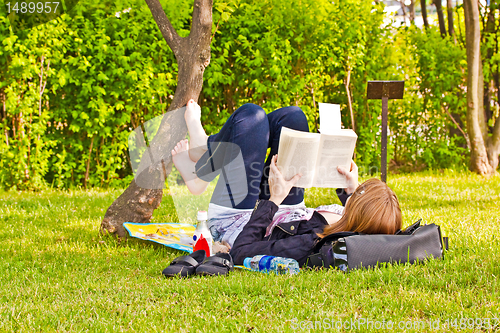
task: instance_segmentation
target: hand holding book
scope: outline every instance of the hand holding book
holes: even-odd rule
[[[320,133],[312,133],[299,131],[284,127],[281,131],[278,153],[279,157],[278,164],[285,179],[290,179],[298,173],[303,174],[294,186],[305,188],[315,187],[334,188],[348,188],[349,182],[347,178],[347,173],[342,173],[338,168],[339,166],[351,170],[351,162],[356,144],[357,136],[355,132],[349,129],[341,129],[340,108],[335,105],[323,103],[320,107]]]
[[[297,174],[301,172],[302,176],[295,186],[306,188],[314,187],[337,188],[346,188],[348,184],[345,175],[338,172],[338,165],[347,169],[351,167],[350,166],[355,146],[357,135],[351,130],[340,130],[334,133],[328,134],[311,133],[298,131],[283,127],[281,133],[278,151],[279,158],[278,163],[285,179],[290,179]]]
[[[345,176],[347,181],[346,193],[351,194],[355,191],[359,184],[358,181],[358,168],[354,161],[352,159],[351,161],[350,170],[344,167],[340,166],[337,167],[337,169],[340,174]]]
[[[288,195],[292,187],[294,187],[297,182],[300,178],[301,174],[294,175],[291,179],[287,181],[283,176],[276,164],[277,159],[277,155],[274,155],[271,160],[269,177],[268,179],[269,183],[270,197],[269,201],[273,202],[279,206]]]

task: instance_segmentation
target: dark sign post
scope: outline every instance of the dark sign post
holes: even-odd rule
[[[404,91],[404,81],[368,81],[367,90],[367,99],[382,99],[382,128],[381,151],[381,180],[386,183],[387,177],[387,134],[388,112],[388,99],[402,99]]]

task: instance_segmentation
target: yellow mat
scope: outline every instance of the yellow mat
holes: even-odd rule
[[[155,242],[175,249],[192,253],[193,234],[196,228],[194,225],[183,223],[170,223],[148,224],[126,222],[123,225],[131,237],[133,237]]]

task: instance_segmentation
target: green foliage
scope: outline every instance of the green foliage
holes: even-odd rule
[[[442,38],[437,28],[433,27],[424,32],[413,26],[401,30],[395,37],[394,43],[399,38],[402,42],[398,46],[401,56],[398,63],[402,68],[405,75],[405,97],[403,101],[394,103],[390,115],[390,124],[392,132],[391,139],[393,143],[393,161],[396,165],[405,166],[410,169],[427,167],[436,168],[443,168],[464,165],[467,152],[466,140],[452,120],[452,116],[463,130],[465,130],[466,106],[466,60],[465,50],[454,44],[450,38]]]
[[[317,102],[345,102],[345,89],[343,85],[346,66],[360,70],[368,60],[366,51],[371,49],[369,34],[378,33],[382,18],[382,8],[366,2],[345,1],[332,3],[328,1],[302,1],[300,7],[293,3],[280,0],[241,1],[238,7],[226,22],[219,27],[212,49],[212,62],[206,72],[202,103],[204,114],[203,121],[211,133],[217,131],[219,127],[238,106],[249,102],[259,104],[269,112],[280,107],[290,105],[299,105],[305,112],[312,130],[317,129]]]
[[[317,102],[341,103],[343,125],[348,128],[352,127],[345,84],[350,72],[350,86],[356,130],[359,137],[356,150],[358,164],[365,173],[378,169],[380,158],[381,101],[366,101],[366,86],[368,80],[406,80],[404,101],[390,101],[390,138],[389,157],[395,167],[410,170],[421,168],[440,168],[463,165],[465,161],[466,141],[456,128],[447,112],[453,115],[465,129],[465,51],[448,39],[442,39],[434,27],[426,33],[415,27],[396,29],[383,25],[382,5],[355,1],[302,1],[300,6],[280,0],[266,1],[241,1],[237,9],[218,30],[212,50],[212,62],[205,75],[206,79],[201,102],[205,127],[211,132],[216,132],[234,110],[244,103],[251,102],[261,105],[269,112],[279,107],[290,105],[299,105],[307,115],[312,132],[317,130]]]
[[[415,28],[394,29],[383,25],[383,5],[366,1],[301,0],[300,4],[281,0],[233,0],[214,2],[212,60],[204,75],[204,87],[198,102],[202,107],[202,121],[208,133],[216,133],[233,111],[246,102],[259,104],[268,112],[287,105],[298,105],[305,111],[311,131],[316,131],[318,124],[317,102],[341,103],[343,125],[348,128],[352,127],[345,84],[349,75],[352,104],[358,139],[356,161],[364,173],[378,168],[380,157],[380,101],[366,101],[366,85],[368,80],[406,79],[405,99],[401,101],[390,101],[390,138],[389,157],[394,166],[413,170],[417,168],[439,168],[464,164],[465,142],[448,115],[447,110],[464,128],[465,52],[448,39],[442,39],[434,29],[423,32]],[[177,82],[177,64],[143,0],[124,0],[97,3],[82,0],[70,13],[35,28],[14,34],[6,18],[0,18],[0,101],[4,105],[0,114],[0,187],[19,189],[40,189],[47,186],[66,188],[82,186],[119,186],[130,182],[132,172],[128,155],[128,136],[131,131],[147,121],[165,112],[173,97]],[[189,35],[193,4],[182,1],[161,1],[166,13],[181,36]]]
[[[3,140],[0,140],[0,183],[6,188],[37,189],[48,183],[56,187],[68,187],[76,185],[102,186],[119,185],[124,177],[131,174],[127,153],[127,139],[129,131],[155,116],[164,113],[173,95],[176,84],[176,67],[173,54],[162,37],[144,1],[117,1],[105,8],[97,8],[88,2],[81,2],[73,17],[66,15],[16,36],[11,32],[6,19],[2,18],[0,34],[3,38],[3,51],[0,55],[2,66],[0,91],[6,111],[2,118]],[[186,26],[191,13],[186,10],[182,11],[180,2],[173,10],[186,15],[173,22],[179,30]],[[39,77],[42,57],[50,61],[50,69],[46,72],[41,85]],[[45,89],[40,100],[40,87],[45,84]],[[42,113],[38,113],[40,102]],[[94,10],[81,10],[90,7]]]

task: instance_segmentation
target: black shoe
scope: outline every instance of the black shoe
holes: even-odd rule
[[[218,253],[214,255],[205,259],[196,269],[196,275],[207,275],[211,276],[216,275],[224,275],[228,274],[228,272],[233,270],[234,266],[232,258],[229,253]]]
[[[176,258],[171,262],[169,266],[164,269],[162,273],[165,277],[172,277],[176,276],[185,277],[195,274],[197,268],[206,258],[206,254],[204,250],[198,250],[186,256],[181,256]]]

